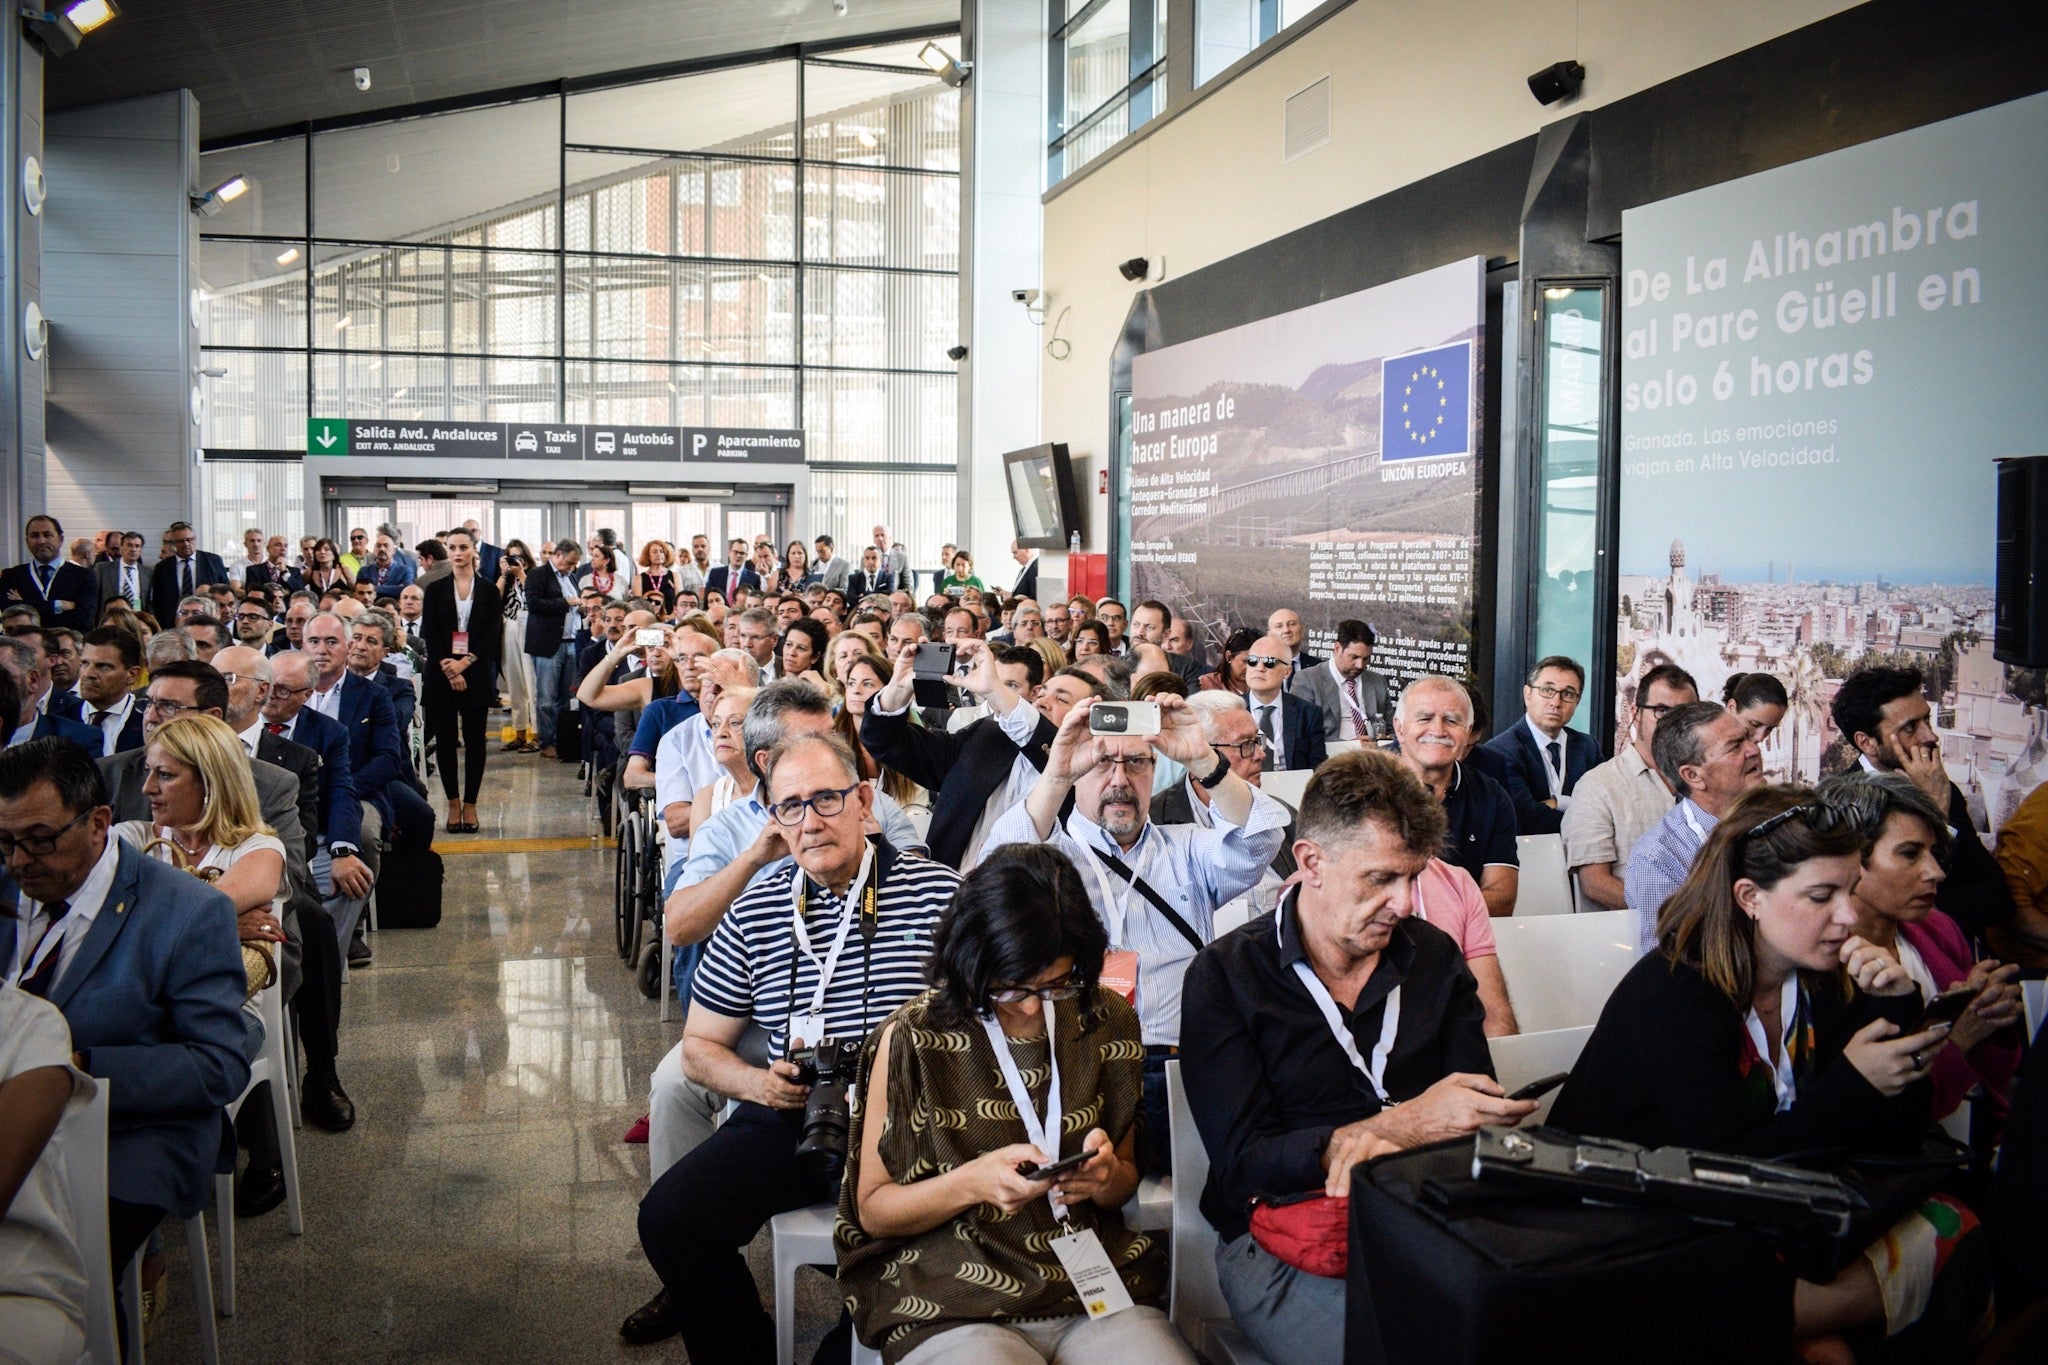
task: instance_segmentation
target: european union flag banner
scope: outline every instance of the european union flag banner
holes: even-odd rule
[[[1471,404],[1472,342],[1463,342],[1382,360],[1381,461],[1387,463],[1412,459],[1464,456],[1472,454],[1472,409]]]

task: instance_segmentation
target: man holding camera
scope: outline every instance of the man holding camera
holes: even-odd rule
[[[639,1229],[643,1250],[664,1284],[664,1296],[632,1315],[621,1334],[639,1344],[681,1332],[692,1360],[745,1363],[774,1359],[773,1326],[745,1263],[745,1248],[770,1216],[834,1197],[843,1160],[847,1118],[844,1072],[829,1086],[838,1062],[894,1009],[921,993],[938,921],[961,879],[952,870],[864,833],[875,799],[844,740],[833,734],[798,734],[777,743],[761,765],[770,824],[795,862],[749,887],[719,922],[696,973],[683,1045],[684,1070],[695,1083],[739,1100],[731,1117],[658,1180],[640,1205]],[[771,1062],[763,1068],[744,1060],[737,1049],[750,1022],[769,1032]]]

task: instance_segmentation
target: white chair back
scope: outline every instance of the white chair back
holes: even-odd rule
[[[1260,779],[1260,790],[1287,806],[1291,811],[1298,812],[1312,771],[1305,769],[1291,769],[1262,773]]]
[[[115,1295],[115,1268],[111,1264],[110,1235],[107,1217],[107,1126],[110,1083],[100,1080],[89,1102],[66,1115],[45,1153],[60,1156],[79,1248],[87,1275],[86,1326],[86,1360],[112,1363],[118,1359]]]
[[[988,707],[981,705],[953,708],[948,716],[947,729],[949,733],[958,732],[975,723],[989,714]]]
[[[1493,921],[1499,961],[1518,1022],[1526,1033],[1575,1028],[1595,1024],[1610,992],[1637,959],[1634,925],[1628,912],[1612,911],[1590,914],[1513,917]]]
[[[1525,916],[1569,914],[1574,912],[1573,891],[1568,874],[1562,837],[1558,834],[1518,835],[1517,848],[1520,867],[1514,915]]]
[[[2023,1011],[2026,1033],[2031,1046],[2038,1043],[2044,1016],[2048,1016],[2048,980],[2033,979],[2021,981]]]
[[[1199,1203],[1211,1165],[1186,1097],[1179,1060],[1169,1060],[1165,1067],[1169,1104],[1173,1214],[1170,1238],[1171,1321],[1182,1337],[1199,1351],[1207,1320],[1228,1316],[1228,1308],[1220,1292],[1214,1260],[1217,1233],[1200,1211]]]
[[[1493,1038],[1488,1040],[1497,1080],[1509,1094],[1529,1083],[1562,1072],[1570,1072],[1592,1029],[1591,1025]],[[1541,1098],[1539,1110],[1523,1121],[1525,1127],[1546,1122],[1557,1092],[1553,1091]]]
[[[1332,757],[1360,749],[1363,745],[1361,741],[1353,739],[1351,740],[1330,740],[1326,742],[1326,753]]]

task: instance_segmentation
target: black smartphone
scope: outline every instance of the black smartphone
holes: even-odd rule
[[[1531,1082],[1509,1094],[1506,1098],[1518,1102],[1538,1099],[1560,1086],[1568,1080],[1570,1072],[1563,1072],[1550,1075]]]
[[[1940,1024],[1954,1024],[1968,1008],[1979,992],[1974,988],[1960,987],[1942,993],[1927,1001],[1919,1018],[1907,1033],[1918,1033]]]
[[[917,644],[913,664],[913,697],[920,707],[944,707],[952,704],[948,683],[955,661],[955,645],[946,643],[928,641]]]
[[[1086,1163],[1093,1154],[1085,1151],[1061,1160],[1041,1165],[1024,1163],[1017,1166],[1018,1173],[1026,1179],[1033,1181],[1050,1181],[1075,1169]]]

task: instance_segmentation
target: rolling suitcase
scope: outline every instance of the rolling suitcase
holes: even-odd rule
[[[435,928],[441,920],[444,871],[441,855],[431,849],[407,852],[393,849],[384,852],[375,891],[379,929]]]

